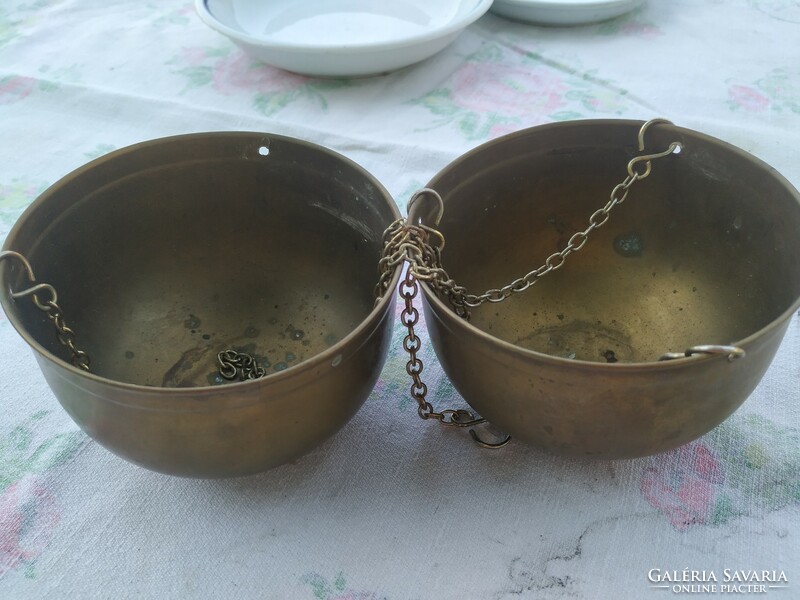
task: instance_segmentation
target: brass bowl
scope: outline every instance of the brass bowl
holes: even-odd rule
[[[4,246],[28,257],[38,280],[54,285],[67,323],[76,332],[76,345],[91,357],[91,375],[68,364],[69,356],[56,340],[53,326],[28,298],[12,300],[8,292],[25,286],[24,269],[7,261],[0,265],[1,302],[11,322],[33,349],[44,376],[68,414],[95,440],[123,458],[159,472],[196,477],[238,476],[260,471],[298,458],[338,430],[355,414],[373,387],[385,359],[393,318],[393,293],[373,307],[382,232],[399,214],[390,196],[376,180],[356,164],[321,147],[280,136],[251,133],[216,133],[180,136],[143,143],[110,154],[68,175],[39,197],[15,225]],[[256,356],[268,372],[262,379],[219,385],[217,354],[229,348]]]
[[[648,134],[648,148],[665,149],[674,140],[684,144],[680,154],[653,161],[650,178],[635,182],[625,203],[614,209],[607,224],[595,232],[583,249],[569,256],[564,266],[506,301],[473,309],[471,323],[461,319],[424,284],[427,327],[444,370],[466,401],[487,419],[515,438],[557,453],[615,458],[643,456],[676,447],[709,431],[737,409],[759,382],[778,348],[793,313],[800,307],[800,194],[772,168],[735,147],[690,130],[658,124]],[[444,198],[444,216],[440,228],[446,240],[442,263],[454,280],[476,293],[499,287],[534,269],[588,224],[589,215],[605,204],[613,187],[625,178],[627,162],[637,154],[638,121],[581,121],[535,127],[482,145],[449,165],[428,184]],[[726,355],[700,356],[658,363],[660,355],[705,344],[736,346],[746,351],[746,357],[731,361]],[[429,222],[434,209],[427,205],[421,212]]]

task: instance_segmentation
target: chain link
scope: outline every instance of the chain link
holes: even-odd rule
[[[484,423],[485,419],[477,418],[467,411],[462,409],[436,412],[426,398],[428,389],[421,377],[424,367],[423,363],[417,354],[421,347],[421,339],[416,335],[414,327],[419,323],[419,313],[413,302],[419,292],[418,282],[409,269],[399,287],[399,293],[404,302],[404,307],[400,316],[401,323],[406,327],[408,332],[403,341],[403,346],[409,356],[409,360],[406,365],[406,370],[412,380],[410,391],[411,397],[418,403],[418,414],[423,420],[432,419],[436,420],[445,425],[467,427]]]
[[[423,419],[437,419],[441,424],[465,427],[480,424],[486,421],[465,410],[445,410],[437,413],[427,399],[427,388],[421,377],[424,365],[417,355],[421,342],[414,330],[420,316],[412,301],[418,294],[418,281],[426,281],[439,297],[447,301],[457,315],[468,321],[471,309],[486,303],[500,303],[514,293],[523,293],[545,276],[563,267],[569,255],[584,248],[593,232],[607,223],[614,208],[626,201],[632,185],[650,176],[653,161],[681,151],[681,142],[673,142],[662,152],[639,155],[628,161],[626,178],[613,188],[605,205],[590,215],[587,228],[573,234],[563,248],[547,257],[543,264],[502,287],[487,290],[481,294],[472,294],[452,279],[442,265],[441,256],[445,243],[444,236],[436,229],[422,224],[416,225],[403,218],[394,221],[385,231],[383,256],[379,263],[379,281],[375,288],[376,304],[387,291],[395,269],[404,262],[408,263],[406,274],[400,285],[399,293],[405,304],[401,316],[401,321],[408,331],[402,345],[410,357],[406,369],[412,380],[411,395],[418,405],[418,414]],[[425,187],[413,195],[409,202],[409,209],[420,196],[432,195],[439,204],[438,226],[444,207],[442,199],[436,191]],[[663,119],[654,119],[643,124],[638,134],[639,152],[644,152],[644,137],[648,128],[657,123],[670,123]],[[471,431],[473,438],[482,445],[488,447],[499,447],[508,442],[510,438],[499,444],[485,444]]]

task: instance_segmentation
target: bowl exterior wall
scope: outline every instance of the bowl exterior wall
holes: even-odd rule
[[[616,18],[633,10],[643,3],[643,0],[632,0],[581,5],[560,5],[556,3],[549,7],[546,3],[535,3],[532,7],[530,2],[515,0],[497,0],[492,4],[491,12],[510,19],[543,25],[556,26],[570,26],[583,25]]]
[[[190,477],[231,477],[256,473],[293,460],[313,449],[341,428],[356,413],[373,388],[386,358],[394,313],[393,295],[372,308],[370,275],[351,276],[347,284],[365,292],[363,301],[332,295],[344,319],[361,319],[352,327],[343,325],[333,342],[289,367],[253,381],[218,385],[190,383],[187,387],[150,384],[134,377],[126,378],[99,367],[120,349],[110,349],[121,334],[113,328],[127,289],[108,301],[89,305],[70,301],[71,295],[98,284],[69,272],[59,281],[52,279],[59,270],[45,261],[30,261],[40,280],[53,283],[60,293],[59,301],[71,326],[85,316],[75,331],[85,332],[98,323],[96,336],[84,336],[95,373],[86,373],[68,364],[66,351],[58,344],[52,324],[27,298],[14,300],[9,293],[20,285],[21,268],[6,261],[0,262],[0,303],[16,329],[32,348],[45,378],[65,410],[84,431],[110,451],[134,463],[159,472]],[[246,217],[248,207],[262,198],[242,176],[230,166],[247,163],[293,181],[330,176],[330,186],[321,186],[320,196],[307,198],[344,223],[349,217],[360,227],[358,240],[375,247],[376,265],[382,229],[400,215],[389,195],[367,172],[344,157],[313,144],[275,135],[241,132],[219,132],[165,138],[118,150],[73,172],[51,187],[28,208],[9,234],[4,249],[51,257],[75,262],[75,256],[51,234],[59,219],[81,207],[93,193],[113,184],[131,190],[130,197],[115,193],[109,201],[135,201],[147,187],[133,184],[152,181],[153,189],[168,188],[169,194],[151,197],[155,206],[165,209],[168,199],[191,197],[195,207],[201,199],[182,188],[170,189],[169,169],[173,164],[201,168],[221,164],[209,193],[213,201],[221,186],[241,202],[236,204]],[[174,331],[196,327],[183,321],[183,313],[170,316],[169,304],[142,311],[143,322],[148,324],[152,312],[157,318],[150,329],[130,329],[137,340],[153,333],[153,348]],[[209,210],[203,216],[214,234],[227,230],[233,249],[244,226],[222,227],[223,218]],[[234,322],[247,323],[248,315],[265,313],[262,300],[269,290],[252,302],[233,306]],[[167,372],[209,368],[200,374],[213,373],[215,353],[208,352],[201,361],[183,360]],[[178,261],[167,247],[165,263],[178,265],[177,274],[205,264]],[[329,248],[328,254],[311,255],[307,262],[329,260],[328,269],[336,269],[336,248]],[[251,271],[231,280],[248,292],[256,281]],[[87,254],[99,254],[99,262],[110,260],[87,235]],[[129,271],[120,268],[119,257],[110,269],[127,282]],[[175,291],[181,282],[169,280],[156,290]],[[343,250],[345,257],[363,254],[361,245]],[[300,279],[290,281],[303,290],[316,283]],[[105,327],[101,312],[109,307],[111,327]],[[205,236],[197,235],[198,247],[207,248]],[[307,237],[327,239],[314,228]],[[255,245],[262,244],[261,230],[255,232]],[[232,333],[220,330],[220,339],[228,339]],[[153,368],[159,379],[166,366]],[[206,339],[213,340],[217,329],[211,329]],[[335,196],[334,187],[349,191]],[[210,277],[210,293],[214,292],[215,279]],[[131,268],[132,280],[142,273]],[[124,219],[119,228],[132,228]],[[175,221],[167,220],[166,234]],[[137,301],[126,306],[135,308],[143,303]],[[268,161],[278,161],[272,171]],[[175,346],[178,357],[184,346]]]
[[[428,332],[443,369],[459,392],[477,412],[513,438],[561,455],[579,455],[610,459],[641,457],[673,449],[708,432],[733,413],[747,398],[756,386],[774,357],[788,325],[788,321],[745,345],[746,357],[730,362],[723,356],[690,358],[672,362],[640,365],[606,365],[565,361],[486,343],[485,335],[465,326],[452,312],[428,301],[430,290],[426,288],[423,303]]]

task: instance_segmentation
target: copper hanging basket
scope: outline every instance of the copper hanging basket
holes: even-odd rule
[[[52,285],[76,346],[90,357],[90,373],[70,364],[68,351],[59,343],[47,315],[28,299],[10,297],[31,283],[19,259],[0,263],[1,301],[10,321],[34,350],[41,369],[62,406],[91,437],[125,459],[160,472],[197,477],[235,476],[257,472],[299,457],[337,431],[355,414],[373,387],[385,359],[392,326],[394,296],[388,295],[374,306],[375,266],[380,258],[382,230],[399,215],[391,197],[373,177],[348,159],[315,145],[279,136],[250,133],[215,133],[173,137],[140,144],[110,154],[70,174],[49,189],[19,218],[4,246],[27,257],[38,279]],[[253,358],[264,376],[253,381],[226,382],[225,351]]]
[[[653,163],[649,178],[638,183],[604,226],[560,267],[523,293],[471,309],[471,321],[460,318],[429,284],[423,284],[426,325],[444,370],[468,403],[482,416],[514,438],[557,453],[612,458],[638,457],[671,449],[703,435],[733,413],[755,388],[775,355],[791,318],[800,306],[800,194],[772,168],[747,153],[721,141],[690,130],[661,123],[648,132],[648,146],[662,149],[677,141],[682,152]],[[579,121],[540,126],[488,142],[454,161],[427,184],[443,198],[443,216],[437,228],[447,241],[441,259],[451,278],[472,291],[499,287],[565,246],[625,175],[624,167],[640,150],[635,146],[641,121]],[[422,221],[433,222],[439,208],[429,202],[416,210]]]

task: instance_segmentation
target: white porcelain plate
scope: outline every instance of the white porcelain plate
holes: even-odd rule
[[[644,0],[495,0],[491,10],[495,13],[512,19],[547,25],[566,26],[588,24],[614,18],[626,13],[640,6]]]
[[[325,77],[363,76],[386,72],[413,64],[431,56],[450,44],[461,32],[489,9],[493,0],[196,0],[195,7],[201,19],[209,26],[228,37],[247,52],[266,63],[298,73]]]

